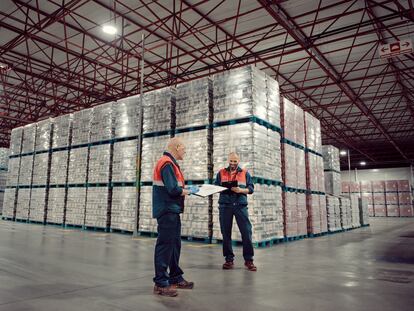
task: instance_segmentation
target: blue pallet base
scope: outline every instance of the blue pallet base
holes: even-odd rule
[[[35,224],[45,225],[45,222],[41,221],[32,220],[28,220],[28,223]]]
[[[112,233],[117,233],[121,234],[132,235],[133,233],[133,232],[121,229],[117,229],[111,228],[110,231]]]
[[[65,224],[64,226],[65,228],[74,229],[82,229],[83,227],[83,225],[73,224]]]
[[[10,221],[14,221],[14,218],[10,217],[2,217],[2,220]]]
[[[159,235],[155,232],[139,231],[138,234],[140,236],[144,236],[153,238],[158,236]]]
[[[83,226],[83,228],[81,229],[88,231],[94,231],[105,232],[109,232],[108,228],[104,227],[100,227],[88,226]]]
[[[65,225],[61,223],[50,222],[46,222],[46,225],[61,227],[65,227]]]
[[[324,236],[328,234],[328,232],[322,232],[320,233],[315,233],[315,234],[313,233],[309,233],[308,236],[310,238],[314,238]]]
[[[296,241],[304,239],[308,237],[307,235],[300,235],[298,236],[286,237],[284,238],[284,242],[289,242]]]
[[[26,219],[17,219],[16,217],[15,221],[17,222],[28,223],[28,220]]]

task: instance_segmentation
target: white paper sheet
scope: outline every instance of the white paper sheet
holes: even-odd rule
[[[214,194],[217,193],[227,190],[227,188],[219,186],[208,184],[204,184],[202,185],[201,185],[199,189],[201,189],[195,195],[202,197],[206,197]]]

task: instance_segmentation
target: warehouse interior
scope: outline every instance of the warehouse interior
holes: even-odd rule
[[[414,275],[414,197],[414,47],[414,0],[155,0],[4,0],[0,6],[0,310],[73,310],[74,306],[88,310],[366,310],[412,310]],[[234,221],[231,230],[235,254],[234,269],[223,270],[223,239],[219,195],[187,195],[181,217],[181,265],[185,279],[195,283],[194,290],[179,289],[177,298],[154,295],[154,249],[159,231],[157,220],[153,218],[155,177],[154,168],[173,137],[181,139],[187,149],[183,160],[178,161],[185,178],[185,189],[212,186],[222,168],[229,166],[229,153],[238,153],[241,168],[249,172],[255,192],[247,194],[247,216],[252,226],[250,237],[257,271],[253,272],[243,266],[244,251],[240,224]]]

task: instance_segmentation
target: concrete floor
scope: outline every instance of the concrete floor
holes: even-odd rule
[[[238,310],[302,310],[307,311],[360,310],[393,311],[414,310],[414,219],[373,219],[371,227],[318,238],[283,244],[270,248],[256,250],[256,263],[259,269],[256,274],[242,269],[241,249],[237,248],[236,269],[229,271],[221,271],[222,258],[220,245],[184,243],[181,259],[186,278],[196,282],[194,291],[181,291],[179,297],[171,298],[152,295],[153,257],[154,239],[146,238],[133,239],[125,235],[61,229],[54,227],[0,221],[0,310],[88,310]]]

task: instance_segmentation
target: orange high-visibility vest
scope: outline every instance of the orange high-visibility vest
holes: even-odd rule
[[[153,176],[153,185],[160,186],[164,186],[164,184],[162,180],[162,177],[161,172],[165,165],[169,164],[173,165],[172,166],[179,186],[184,188],[185,182],[183,174],[180,169],[169,156],[165,155],[163,155],[158,161],[154,169]]]
[[[243,169],[239,172],[237,172],[235,176],[233,174],[233,177],[231,171],[226,169],[227,168],[222,168],[220,171],[220,178],[221,182],[227,182],[236,181],[238,182],[238,186],[245,187],[247,186],[246,176],[247,172],[247,170]]]

